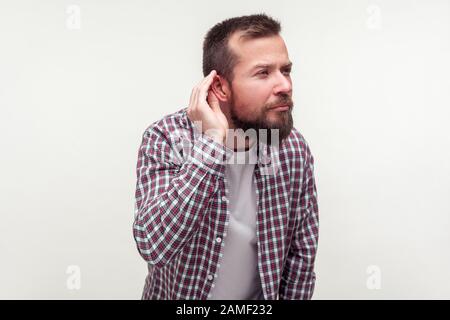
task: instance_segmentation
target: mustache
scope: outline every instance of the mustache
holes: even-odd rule
[[[272,108],[276,106],[283,105],[288,105],[291,109],[293,105],[293,101],[290,97],[286,97],[268,105],[267,106],[268,109]]]

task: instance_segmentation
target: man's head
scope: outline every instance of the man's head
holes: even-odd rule
[[[219,100],[221,107],[229,122],[230,128],[247,130],[248,129],[263,129],[279,129],[279,139],[281,140],[287,137],[292,130],[293,122],[291,111],[293,106],[292,95],[292,84],[290,76],[291,66],[286,46],[282,38],[279,34],[281,30],[280,23],[263,14],[232,18],[222,21],[209,30],[205,38],[203,46],[203,72],[205,76],[212,70],[216,70],[218,75],[210,88]],[[274,106],[287,105],[289,110],[272,109]],[[267,143],[271,143],[270,130],[267,131]]]

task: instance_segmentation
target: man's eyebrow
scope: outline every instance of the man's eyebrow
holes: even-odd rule
[[[271,64],[261,63],[262,64],[257,64],[250,69],[253,70],[260,68],[270,68],[275,66],[275,64]],[[288,62],[287,64],[283,65],[283,68],[291,68],[293,64],[292,62]]]

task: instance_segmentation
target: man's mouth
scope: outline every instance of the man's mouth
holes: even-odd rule
[[[286,111],[290,109],[292,107],[288,104],[283,104],[285,105],[280,105],[270,108],[270,110],[279,111]]]

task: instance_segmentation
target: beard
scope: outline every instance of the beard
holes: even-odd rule
[[[269,145],[278,145],[282,143],[280,142],[288,137],[293,127],[293,121],[292,114],[293,102],[289,95],[281,95],[279,100],[272,104],[267,104],[263,106],[257,115],[250,119],[239,116],[236,111],[240,107],[236,105],[233,93],[232,93],[230,106],[229,110],[231,119],[236,129],[241,129],[245,132],[249,129],[253,129],[256,131],[257,143],[261,143]],[[285,111],[272,111],[268,109],[280,104],[285,104],[289,106],[289,109]],[[272,119],[267,115],[270,113],[275,113]],[[258,130],[263,129],[261,132]]]

